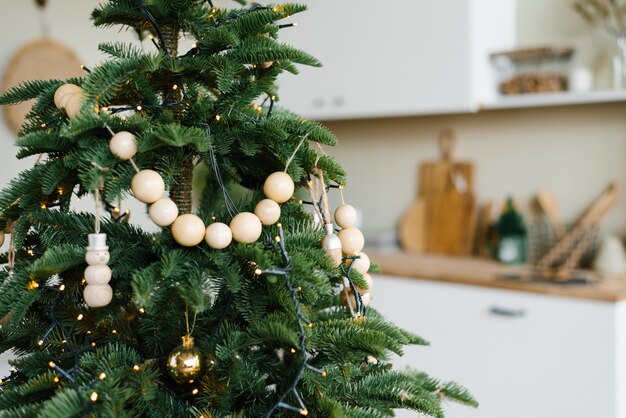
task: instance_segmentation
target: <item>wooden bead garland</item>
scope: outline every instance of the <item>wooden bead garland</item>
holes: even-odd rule
[[[278,203],[284,203],[292,197],[295,190],[295,184],[287,172],[274,172],[264,181],[263,190],[266,196]]]
[[[137,172],[131,180],[131,189],[135,198],[150,205],[148,213],[152,221],[157,225],[163,227],[171,225],[173,238],[180,245],[190,247],[197,245],[204,239],[209,246],[214,249],[224,249],[234,240],[241,243],[251,243],[257,241],[261,235],[263,225],[272,225],[277,222],[280,217],[280,208],[279,203],[284,203],[292,197],[295,190],[295,184],[289,175],[285,172],[275,172],[269,176],[264,185],[264,191],[268,199],[264,199],[258,203],[255,209],[255,213],[243,212],[234,216],[229,225],[218,222],[213,223],[206,227],[200,218],[191,214],[179,214],[179,209],[171,199],[164,197],[165,187],[164,181],[160,174],[150,169],[139,170],[133,161],[137,151],[136,137],[130,132],[123,131],[115,133],[109,129],[112,135],[109,145],[110,152],[120,159],[129,161]],[[64,96],[59,91],[59,102]],[[66,90],[74,90],[66,86]]]
[[[195,215],[191,214],[184,214],[177,217],[172,226],[172,235],[178,244],[187,247],[191,247],[200,243],[205,237],[206,228],[203,221]]]
[[[100,233],[93,233],[88,235],[89,246],[87,248],[85,259],[88,265],[84,275],[85,280],[87,284],[83,293],[84,299],[88,306],[95,308],[106,306],[111,302],[113,294],[111,286],[108,284],[111,278],[111,271],[107,264],[110,260],[110,256],[106,242],[106,234]]]
[[[262,224],[260,219],[252,213],[248,212],[242,212],[233,217],[229,225],[233,235],[234,240],[240,243],[251,243],[257,241],[261,235],[262,231]]]
[[[205,236],[205,240],[210,247],[214,249],[223,249],[227,247],[232,242],[233,236],[232,232],[228,225],[220,222],[216,222],[209,225],[206,230]]]
[[[165,190],[165,186],[163,178],[155,171],[146,169],[140,171],[133,176],[131,183],[131,189],[135,197],[142,202],[150,204],[153,203],[162,198]]]
[[[263,225],[272,225],[276,223],[279,219],[281,214],[280,206],[276,201],[269,199],[263,199],[257,204],[255,208],[254,213],[261,221]]]
[[[149,207],[148,212],[149,216],[153,222],[157,225],[161,227],[165,227],[171,225],[178,218],[179,212],[177,205],[170,199],[165,197],[160,199],[155,202]]]

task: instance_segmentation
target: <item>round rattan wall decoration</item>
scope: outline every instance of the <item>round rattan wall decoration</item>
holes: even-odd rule
[[[24,81],[51,79],[62,79],[81,75],[82,71],[80,68],[81,62],[75,52],[63,44],[50,38],[40,38],[26,44],[17,51],[9,63],[2,81],[2,92]],[[14,132],[18,132],[24,121],[25,116],[33,105],[33,101],[28,101],[15,106],[3,106],[4,114],[7,123]]]

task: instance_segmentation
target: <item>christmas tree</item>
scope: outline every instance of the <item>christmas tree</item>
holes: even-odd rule
[[[387,359],[410,344],[427,344],[424,340],[395,326],[368,305],[372,283],[362,235],[355,227],[355,208],[343,203],[333,214],[340,231],[334,229],[327,193],[341,194],[346,177],[340,165],[322,151],[337,141],[326,128],[277,107],[277,78],[283,71],[298,73],[297,65],[320,65],[314,57],[278,41],[279,31],[294,25],[290,17],[306,8],[296,4],[262,6],[254,3],[227,10],[202,0],[111,0],[98,7],[91,15],[96,26],[109,27],[117,25],[135,30],[153,49],[108,42],[99,46],[111,59],[86,70],[83,78],[25,82],[0,96],[3,106],[37,99],[18,138],[19,158],[40,155],[35,166],[19,174],[0,194],[0,229],[11,235],[0,279],[0,353],[12,349],[16,355],[11,374],[0,384],[0,417],[288,417],[302,415],[317,417],[392,417],[394,408],[407,408],[440,417],[444,399],[475,405],[467,391],[454,383],[442,383],[419,372],[394,370]],[[117,202],[131,195],[145,203],[158,232],[147,232],[130,223]],[[74,200],[92,194],[96,200],[93,214],[71,210]],[[186,51],[178,51],[181,37],[197,42]]]

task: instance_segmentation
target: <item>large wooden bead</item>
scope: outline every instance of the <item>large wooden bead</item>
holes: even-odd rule
[[[367,288],[363,288],[355,285],[355,289],[361,294],[370,293],[373,288],[374,284],[373,279],[371,275],[367,273],[363,273],[365,274],[362,274],[363,278],[367,284]]]
[[[206,229],[202,220],[194,214],[185,214],[178,217],[172,225],[172,234],[176,242],[181,245],[187,247],[191,247],[197,245],[204,239]]]
[[[340,206],[335,210],[334,215],[335,222],[339,227],[344,228],[350,228],[355,226],[357,222],[357,214],[356,210],[353,206],[346,204]]]
[[[363,233],[358,229],[353,227],[340,230],[338,234],[341,241],[343,253],[347,255],[358,255],[363,248],[365,243]]]
[[[149,216],[153,222],[157,225],[161,227],[165,227],[171,225],[177,218],[179,214],[179,210],[176,204],[171,199],[167,198],[161,198],[155,202],[149,207],[148,212]]]
[[[76,118],[81,111],[84,99],[81,93],[77,93],[71,95],[67,100],[65,104],[65,110],[69,118],[72,119]]]
[[[82,91],[81,87],[73,84],[64,84],[59,87],[55,92],[54,99],[54,103],[57,108],[61,108],[65,107],[67,99],[69,99],[68,95],[76,94]]]
[[[361,252],[357,255],[361,258],[354,259],[351,263],[351,267],[352,269],[357,271],[362,274],[364,274],[368,272],[370,268],[371,264],[370,259],[365,252]]]
[[[341,264],[342,258],[342,245],[341,241],[338,236],[334,234],[333,224],[326,224],[326,229],[327,233],[322,241],[322,246],[333,263],[333,267],[337,267]]]
[[[254,213],[261,221],[263,225],[273,225],[279,220],[281,212],[280,205],[275,201],[271,199],[263,199],[257,204],[255,208]]]
[[[0,231],[0,245],[1,247],[4,243],[5,239],[5,235],[4,231]]]
[[[107,284],[102,285],[92,284],[88,284],[84,289],[83,295],[84,299],[88,306],[95,308],[102,307],[107,305],[111,302],[113,295],[112,288]]]
[[[163,196],[165,189],[164,181],[160,174],[152,170],[146,169],[147,170],[142,170],[133,176],[131,183],[131,189],[135,197],[139,200],[145,203],[150,204],[155,202]]]
[[[243,212],[236,215],[230,222],[230,228],[235,240],[240,243],[251,243],[257,241],[261,235],[262,231],[262,224],[260,219],[252,213],[248,212]]]
[[[232,232],[228,225],[220,222],[216,222],[209,225],[206,230],[205,236],[205,240],[210,247],[214,249],[223,249],[227,247],[232,242],[233,236]]]
[[[112,273],[110,268],[106,265],[91,265],[86,268],[84,275],[85,281],[89,284],[99,285],[106,284],[110,283]]]
[[[275,172],[266,179],[263,188],[264,193],[267,197],[279,203],[284,203],[292,197],[295,189],[295,184],[289,175],[284,172]]]
[[[122,160],[129,160],[135,156],[137,152],[137,145],[135,136],[131,133],[126,131],[122,131],[115,134],[111,139],[109,144],[109,148],[112,153],[116,156]]]

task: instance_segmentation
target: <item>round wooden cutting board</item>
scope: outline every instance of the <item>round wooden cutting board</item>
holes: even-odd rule
[[[9,63],[2,81],[2,93],[24,81],[51,79],[64,79],[70,77],[82,75],[81,62],[75,52],[60,42],[47,38],[40,38],[26,44],[17,51]],[[12,106],[3,106],[6,122],[14,132],[18,132],[24,121],[26,115],[34,103],[34,99]]]

